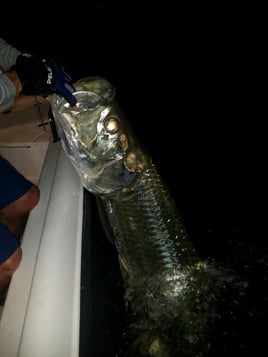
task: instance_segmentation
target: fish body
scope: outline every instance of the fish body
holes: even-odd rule
[[[129,332],[131,343],[125,356],[148,356],[159,357],[190,356],[204,356],[209,348],[207,337],[207,324],[210,301],[207,293],[209,285],[204,265],[197,255],[188,235],[174,201],[168,189],[151,158],[132,132],[116,103],[114,88],[104,78],[89,77],[80,80],[75,85],[76,90],[77,108],[71,108],[67,102],[55,94],[51,96],[52,109],[64,149],[71,160],[81,179],[83,186],[97,197],[107,225],[112,233],[112,239],[117,249],[122,276],[124,281],[126,306],[131,317]]]

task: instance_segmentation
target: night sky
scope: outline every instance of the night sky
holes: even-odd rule
[[[262,337],[262,327],[267,329],[267,266],[268,262],[266,165],[267,137],[263,113],[260,108],[263,96],[256,80],[260,74],[259,64],[261,41],[257,35],[259,23],[250,16],[250,9],[229,7],[211,7],[171,5],[167,2],[150,6],[140,1],[95,1],[87,1],[85,7],[74,4],[55,10],[51,1],[31,5],[31,13],[25,10],[26,5],[10,6],[13,10],[6,26],[1,22],[1,36],[22,51],[57,59],[76,80],[91,75],[105,76],[117,89],[118,100],[137,135],[153,157],[174,196],[195,246],[202,257],[215,259],[242,273],[252,286],[249,298],[249,308],[256,312],[252,320],[247,321],[249,332],[241,337],[242,343],[250,347],[267,349],[267,344]],[[255,335],[250,326],[259,332],[255,342]],[[235,352],[238,357],[239,352],[230,348],[228,353]],[[248,342],[248,335],[252,341]]]

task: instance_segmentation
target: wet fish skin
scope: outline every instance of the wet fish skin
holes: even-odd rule
[[[207,337],[207,327],[209,305],[212,301],[207,293],[211,283],[208,278],[203,264],[199,259],[192,245],[172,197],[153,163],[142,172],[129,189],[106,195],[100,195],[112,228],[119,257],[122,274],[124,278],[126,291],[125,298],[132,320],[132,325],[129,333],[140,336],[138,345],[144,343],[146,347],[142,348],[148,351],[153,343],[165,345],[164,351],[160,349],[149,356],[174,356],[176,352],[183,356],[202,356],[209,348]]]
[[[113,235],[113,240],[118,252],[119,260],[126,291],[125,295],[126,305],[132,318],[129,334],[134,340],[125,356],[151,356],[155,357],[194,356],[204,356],[209,348],[207,337],[208,310],[210,303],[209,291],[210,281],[207,276],[204,264],[199,259],[190,240],[174,201],[170,193],[152,160],[134,135],[116,104],[114,88],[104,79],[88,77],[77,82],[75,94],[78,100],[78,110],[70,108],[65,100],[54,94],[51,98],[52,111],[63,142],[63,146],[78,173],[85,188],[97,196],[105,216],[105,221]]]

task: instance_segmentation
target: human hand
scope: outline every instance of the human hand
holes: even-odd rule
[[[11,69],[16,71],[22,84],[22,89],[21,94],[28,95],[41,96],[45,97],[51,94],[56,93],[65,97],[65,99],[69,102],[71,106],[75,106],[76,102],[76,98],[72,94],[75,90],[72,81],[71,76],[65,72],[63,68],[53,60],[43,59],[33,56],[19,55],[15,65]]]

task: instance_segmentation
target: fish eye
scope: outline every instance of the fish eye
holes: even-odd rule
[[[109,118],[105,121],[104,126],[105,130],[110,134],[114,134],[118,131],[119,127],[119,123],[117,119],[115,118]]]

